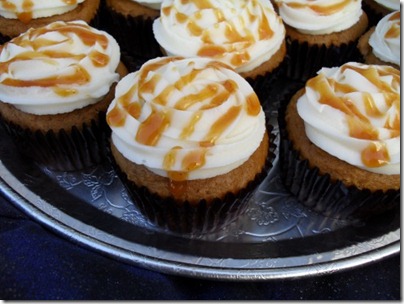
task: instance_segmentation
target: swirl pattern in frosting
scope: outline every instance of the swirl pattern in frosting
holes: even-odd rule
[[[110,105],[107,114],[107,122],[112,130],[112,142],[124,157],[137,164],[146,166],[152,172],[175,181],[202,179],[224,174],[244,163],[260,145],[265,132],[265,116],[257,96],[246,80],[223,63],[204,58],[161,57],[148,61],[137,71],[129,74],[120,80],[116,88],[115,98]]]
[[[318,75],[307,82],[305,88],[305,93],[298,101],[297,105],[298,113],[304,121],[306,134],[310,141],[323,150],[336,157],[354,166],[371,172],[390,175],[400,173],[400,71],[389,66],[371,65],[350,62],[336,68],[324,68],[319,71]]]
[[[12,1],[8,0],[0,1],[0,16],[10,19],[18,19],[21,21],[26,23],[33,19],[63,14],[72,10],[76,8],[78,4],[83,2],[86,0],[16,0]]]
[[[275,1],[279,8],[279,13],[285,23],[290,26],[303,33],[315,35],[328,34],[345,30],[357,23],[362,13],[361,4],[361,0],[275,0]]]
[[[162,4],[160,17],[155,20],[153,26],[154,34],[158,42],[168,55],[173,55],[185,57],[208,57],[223,62],[232,67],[238,72],[245,72],[250,71],[267,61],[280,49],[285,36],[285,29],[281,18],[276,14],[270,1],[264,0],[242,0],[238,1],[222,0],[167,0]]]
[[[401,37],[400,28],[400,11],[396,11],[389,14],[382,18],[378,23],[374,31],[371,35],[369,39],[369,44],[372,48],[373,54],[377,57],[383,61],[396,64],[396,65],[400,66],[401,45],[400,44]]]
[[[111,84],[118,81],[119,77],[116,70],[120,60],[120,49],[115,39],[107,33],[91,27],[83,21],[62,22],[58,21],[43,27],[31,29],[0,47],[0,100],[13,105],[22,111],[36,115],[65,113],[96,103],[104,97],[110,89]]]

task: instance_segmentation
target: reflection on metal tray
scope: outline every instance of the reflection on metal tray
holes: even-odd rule
[[[0,191],[15,204],[32,217],[71,240],[121,260],[162,272],[195,277],[229,280],[255,280],[316,275],[340,270],[368,263],[399,252],[400,248],[400,216],[399,209],[367,222],[353,222],[324,217],[308,210],[284,189],[279,177],[277,159],[267,177],[258,188],[245,214],[229,226],[211,234],[201,236],[177,235],[152,225],[139,212],[133,204],[124,187],[109,162],[80,172],[55,172],[38,166],[16,153],[13,144],[0,128]],[[277,110],[279,103],[266,105],[265,110],[277,136]],[[272,91],[270,95],[273,100],[281,100],[279,94],[283,92]],[[294,90],[292,83],[289,89]]]

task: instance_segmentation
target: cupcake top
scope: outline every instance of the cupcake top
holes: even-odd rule
[[[18,19],[23,22],[26,23],[33,19],[63,14],[68,12],[76,8],[78,4],[83,2],[86,0],[16,0],[12,1],[0,1],[0,16],[10,19]]]
[[[12,104],[20,110],[28,113],[40,115],[45,114],[58,114],[72,111],[97,102],[103,98],[108,92],[112,83],[118,81],[119,75],[115,72],[120,60],[120,49],[114,38],[107,33],[91,27],[83,21],[65,22],[58,21],[43,27],[29,30],[0,47],[0,101]]]
[[[302,33],[314,35],[330,34],[335,32],[339,32],[347,29],[357,23],[362,13],[361,4],[361,0],[275,0],[275,1],[279,8],[279,13],[285,23],[294,28]]]
[[[298,101],[297,106],[298,112],[305,124],[306,135],[312,143],[328,153],[352,165],[371,172],[382,174],[400,174],[400,71],[389,66],[371,65],[350,62],[338,67],[321,69],[317,76],[307,81],[304,94]]]
[[[394,10],[400,10],[400,0],[372,0],[375,2],[379,4],[384,7],[393,11]]]
[[[148,61],[137,71],[129,74],[120,80],[116,88],[115,98],[110,105],[107,114],[107,121],[112,130],[112,141],[121,154],[134,163],[143,165],[156,174],[178,181],[208,178],[227,173],[245,162],[259,146],[265,133],[265,116],[256,94],[246,80],[223,63],[204,58],[161,57]]]
[[[369,39],[369,44],[372,48],[374,55],[383,61],[396,64],[398,66],[400,66],[400,11],[396,11],[389,14],[382,18],[378,23],[374,31],[371,35]]]
[[[153,28],[155,38],[168,55],[174,55],[186,57],[208,57],[226,63],[238,72],[247,72],[252,70],[268,60],[280,49],[285,36],[285,30],[281,18],[276,14],[270,1],[266,0],[241,0],[237,1],[223,0],[167,0],[162,3],[160,17],[154,21]]]
[[[130,1],[136,2],[142,5],[152,9],[159,10],[161,7],[161,2],[162,4],[163,0],[132,0]]]

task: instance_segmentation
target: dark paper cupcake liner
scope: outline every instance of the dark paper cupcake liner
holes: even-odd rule
[[[160,47],[155,38],[152,30],[153,18],[147,18],[143,16],[139,16],[135,17],[122,15],[112,10],[106,10],[105,15],[107,21],[106,30],[114,36],[121,47],[121,51],[126,52],[127,54],[136,58],[140,58],[149,59],[162,56],[162,53]]]
[[[318,213],[328,217],[338,219],[365,220],[370,218],[375,215],[379,215],[396,207],[400,201],[400,190],[390,190],[386,192],[380,191],[373,192],[367,189],[360,189],[353,186],[347,187],[340,181],[332,181],[329,174],[321,175],[318,168],[310,168],[308,160],[301,159],[299,154],[293,147],[292,142],[288,139],[288,135],[286,130],[284,117],[285,107],[282,107],[278,118],[280,131],[280,145],[279,149],[280,175],[284,185],[303,205]]]
[[[258,75],[258,76],[254,78],[248,77],[245,78],[247,81],[251,86],[257,95],[261,102],[262,101],[267,100],[269,96],[268,97],[268,92],[270,91],[272,84],[274,84],[277,80],[281,78],[285,72],[284,71],[286,67],[285,63],[285,59],[284,61],[280,63],[280,65],[273,70],[274,71],[269,72],[264,75]]]
[[[196,204],[192,204],[188,202],[177,202],[172,198],[162,198],[157,195],[152,193],[146,187],[139,187],[127,178],[126,174],[120,169],[111,156],[110,157],[111,162],[137,208],[151,223],[160,228],[166,229],[174,233],[196,235],[196,236],[213,232],[225,227],[235,221],[239,216],[245,212],[248,207],[248,203],[254,194],[254,191],[265,178],[269,170],[272,166],[272,162],[275,156],[274,152],[275,148],[273,141],[273,135],[271,134],[269,150],[265,165],[261,173],[257,174],[254,180],[249,182],[247,186],[236,194],[228,192],[223,199],[215,199],[209,203],[203,199]]]
[[[333,46],[327,47],[323,44],[309,46],[308,42],[300,43],[297,41],[291,41],[289,37],[287,40],[287,54],[285,72],[285,76],[293,80],[304,81],[316,75],[319,70],[324,67],[332,67],[339,66],[350,61],[355,61],[357,55],[355,51],[357,43],[354,41],[350,43],[345,43],[338,46]]]
[[[104,122],[105,118],[105,113],[100,113],[98,121],[92,120],[90,124],[83,124],[80,128],[74,127],[69,130],[62,129],[57,132],[49,131],[45,133],[40,131],[32,131],[28,129],[24,129],[17,125],[0,119],[1,123],[14,142],[18,150],[24,155],[39,164],[45,166],[49,169],[57,171],[72,171],[79,170],[99,164],[106,159],[107,152],[106,147],[107,139],[109,131]]]
[[[363,11],[367,14],[369,22],[369,28],[376,25],[382,18],[390,12],[387,8],[383,9],[380,11],[376,11],[372,6],[367,3],[367,1],[362,1],[362,7]],[[373,1],[375,0],[370,0]]]
[[[0,33],[0,46],[4,44],[10,40],[11,38],[11,37],[4,35]]]

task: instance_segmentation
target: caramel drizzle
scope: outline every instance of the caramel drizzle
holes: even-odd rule
[[[23,47],[31,48],[34,51],[29,51],[23,52],[6,62],[0,62],[0,73],[6,73],[12,63],[19,61],[25,61],[35,59],[39,59],[47,62],[51,64],[61,58],[68,58],[73,59],[77,62],[88,56],[95,67],[105,67],[109,62],[109,56],[94,50],[87,54],[72,54],[67,52],[54,50],[40,50],[43,48],[59,44],[60,42],[46,39],[41,36],[51,32],[58,32],[66,36],[66,39],[70,39],[69,36],[72,33],[79,37],[85,45],[91,46],[98,42],[105,50],[108,46],[108,41],[107,37],[101,34],[93,33],[89,26],[78,24],[56,24],[52,27],[46,27],[34,29],[28,33],[28,39],[24,39],[24,35],[15,38],[10,42]],[[91,81],[91,75],[79,64],[75,63],[70,65],[74,72],[69,75],[59,75],[33,80],[19,80],[10,78],[6,78],[1,81],[2,84],[10,86],[21,87],[39,86],[42,87],[54,87],[54,92],[59,95],[66,96],[74,94],[76,91],[72,89],[63,89],[58,86],[78,84],[76,85],[83,85]]]
[[[34,1],[32,0],[24,0],[22,4],[22,8],[23,12],[19,13],[17,13],[17,7],[12,1],[6,0],[2,0],[1,2],[0,0],[0,5],[6,10],[16,13],[18,20],[26,24],[30,22],[32,20],[33,16]],[[77,3],[77,0],[64,0],[62,1],[66,3],[66,5],[73,5]]]
[[[357,90],[348,84],[342,84],[326,78],[322,73],[316,77],[309,80],[306,85],[319,93],[319,103],[328,105],[345,113],[350,136],[356,138],[361,139],[372,140],[371,144],[361,152],[363,163],[369,167],[375,167],[382,166],[388,163],[390,158],[385,144],[376,142],[379,136],[378,130],[372,125],[370,119],[366,116],[373,117],[383,117],[383,113],[376,107],[376,103],[373,99],[370,93],[362,92],[363,104],[367,115],[363,115],[357,107],[344,95]],[[387,108],[395,107],[397,113],[387,116],[384,127],[390,131],[390,137],[395,137],[400,136],[400,95],[394,91],[395,83],[400,81],[400,76],[397,70],[387,67],[383,69],[378,69],[371,67],[364,69],[348,65],[342,66],[342,72],[347,69],[352,69],[367,79],[378,88],[379,92],[384,94]],[[393,75],[393,83],[392,87],[380,80],[380,76]],[[338,93],[342,93],[342,96],[337,96]]]
[[[174,13],[174,7],[171,6],[162,8],[162,14],[169,16],[173,11],[177,22],[183,24],[188,22],[186,26],[190,34],[196,37],[200,37],[204,45],[198,50],[197,55],[201,57],[207,57],[220,59],[222,57],[227,53],[233,53],[232,57],[230,61],[233,66],[240,66],[249,61],[250,59],[250,55],[246,49],[250,47],[256,40],[248,28],[244,27],[243,29],[244,33],[238,31],[233,23],[224,19],[223,13],[208,0],[185,0],[180,2],[184,5],[191,3],[195,5],[199,10],[192,15],[188,16],[186,14],[176,11]],[[201,18],[201,10],[208,9],[213,11],[216,18],[216,25],[225,22],[225,29],[224,34],[227,40],[226,46],[214,44],[209,31],[199,26],[197,20]],[[259,40],[266,40],[272,38],[274,33],[264,13],[262,11],[258,30],[259,32]],[[254,13],[248,12],[249,19],[254,20],[258,17],[252,14]],[[255,6],[259,5],[256,0],[252,0]],[[238,45],[237,48],[233,45]]]
[[[260,112],[261,106],[256,94],[252,93],[246,100],[244,105],[233,106],[213,123],[205,137],[199,143],[199,148],[191,150],[184,155],[181,161],[181,171],[172,170],[177,158],[178,151],[183,147],[174,147],[164,156],[163,167],[167,172],[170,182],[169,186],[172,191],[173,195],[179,195],[186,187],[186,181],[190,172],[204,166],[206,159],[207,148],[214,146],[218,138],[234,123],[241,113],[243,106],[248,115],[257,116]],[[140,115],[142,102],[138,102],[145,93],[153,93],[162,75],[153,72],[169,62],[180,58],[167,57],[156,62],[144,65],[139,72],[139,80],[123,95],[117,101],[116,105],[107,115],[107,121],[112,126],[119,127],[124,125],[127,116],[126,112],[137,119]],[[230,79],[216,84],[209,84],[196,93],[188,95],[176,101],[173,108],[181,111],[186,110],[196,103],[207,101],[199,110],[194,113],[179,135],[179,139],[186,139],[192,135],[196,125],[202,118],[204,110],[222,104],[233,94],[237,92],[238,87],[237,83]],[[145,145],[156,146],[162,135],[171,122],[170,110],[158,110],[156,106],[152,106],[152,112],[140,125],[135,137],[136,141]],[[153,103],[165,105],[173,89],[182,89],[193,81],[204,69],[193,69],[188,73],[183,75],[175,82],[169,85],[153,99]],[[211,62],[206,66],[215,69],[228,67],[219,62]],[[131,106],[135,107],[133,113],[129,111]],[[151,77],[147,77],[151,71],[155,74]]]
[[[400,19],[400,12],[398,11],[391,15],[388,20],[393,22],[391,25],[389,29],[385,34],[385,39],[389,39],[398,38],[400,37],[400,28],[401,24]]]

